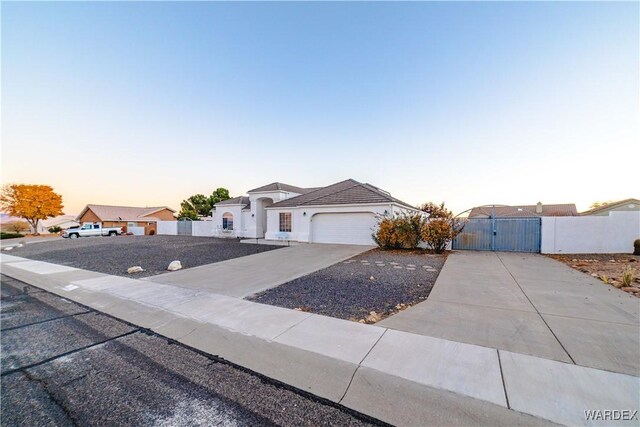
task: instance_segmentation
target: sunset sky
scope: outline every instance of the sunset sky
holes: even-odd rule
[[[574,2],[242,3],[93,2],[39,3],[2,2],[2,182],[49,184],[64,197],[66,213],[76,214],[88,203],[146,206],[167,205],[179,210],[179,201],[195,193],[209,194],[217,187],[227,187],[234,196],[275,180],[303,187],[327,185],[348,178],[375,184],[407,202],[445,201],[455,212],[486,204],[576,203],[581,211],[595,201],[640,197],[640,94],[639,3]]]

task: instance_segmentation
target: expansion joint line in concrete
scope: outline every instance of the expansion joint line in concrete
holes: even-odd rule
[[[497,252],[496,255],[502,264],[512,278],[523,294],[527,299],[545,325],[574,365],[577,364],[573,358],[552,329],[538,309],[533,303],[529,297],[519,283],[515,277],[504,263],[504,262]]]
[[[291,326],[286,329],[282,332],[278,334],[270,340],[273,341],[274,341],[279,337],[287,332],[300,324],[311,317],[314,314],[309,314],[308,316]]]
[[[27,327],[41,324],[49,322],[63,319],[80,315],[93,313],[95,311],[89,310],[90,311],[85,311],[77,313],[65,315],[39,321],[21,325],[1,329],[0,332],[10,331]]]
[[[353,373],[347,386],[342,396],[338,402],[338,404],[342,404],[341,403],[345,397],[349,390],[357,372],[360,368],[362,363],[386,333],[389,329],[385,329],[378,339],[376,341],[371,347],[369,350],[360,361],[357,366]]]
[[[499,349],[496,349],[498,359],[501,378],[502,383],[506,402],[508,410],[509,409],[511,409],[507,392],[506,387],[505,378],[504,380],[504,375],[501,363],[500,353]]]
[[[113,337],[72,350],[46,359],[39,362],[6,371],[1,374],[2,377],[12,374],[16,372],[20,372],[42,365],[63,357],[106,343],[115,340],[131,335],[138,332],[142,332],[142,328],[137,328],[133,330],[123,334]]]

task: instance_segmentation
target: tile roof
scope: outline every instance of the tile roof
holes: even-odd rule
[[[542,206],[542,213],[536,213],[536,205],[501,206],[486,206],[476,207],[471,210],[468,216],[470,218],[475,218],[491,217],[495,211],[495,217],[529,217],[552,216],[578,216],[577,209],[575,204],[546,204]]]
[[[161,210],[167,209],[174,213],[176,211],[165,206],[157,207],[132,207],[118,206],[102,205],[88,204],[76,218],[77,221],[84,215],[86,211],[90,209],[101,221],[124,221],[146,219],[158,219],[151,216],[150,215]]]
[[[233,198],[223,201],[219,202],[214,205],[214,207],[218,206],[231,205],[243,205],[243,210],[246,209],[250,209],[250,201],[249,197],[245,196],[240,196],[238,197]]]
[[[369,184],[359,182],[352,179],[348,179],[326,187],[322,187],[304,194],[275,203],[269,207],[288,207],[307,206],[330,205],[357,204],[389,203],[390,202],[413,208],[410,204],[401,201],[391,196],[389,193]]]
[[[640,200],[633,198],[626,199],[614,202],[595,208],[585,211],[580,213],[580,215],[590,215],[611,209],[619,207],[626,204],[640,204]]]
[[[275,182],[270,184],[250,190],[249,189],[248,193],[256,192],[277,191],[293,192],[300,194],[304,194],[310,191],[316,190],[318,188],[303,188],[279,182]]]

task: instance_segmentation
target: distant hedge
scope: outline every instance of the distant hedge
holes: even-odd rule
[[[8,239],[19,238],[24,237],[24,235],[19,233],[10,233],[0,232],[0,239]]]

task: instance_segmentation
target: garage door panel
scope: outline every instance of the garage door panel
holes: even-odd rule
[[[314,215],[312,219],[312,234],[311,238],[313,243],[329,243],[350,244],[375,245],[371,236],[376,226],[376,219],[373,213],[361,213],[324,213]]]

